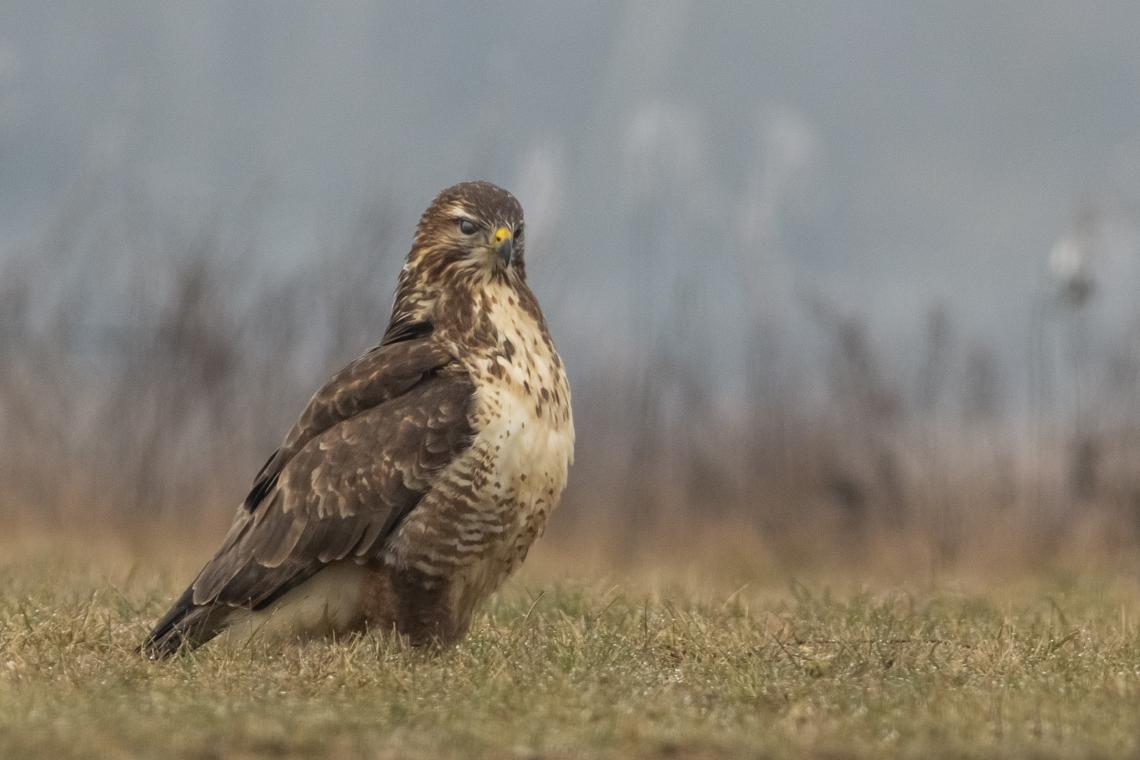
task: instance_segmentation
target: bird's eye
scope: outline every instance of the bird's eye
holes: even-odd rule
[[[515,241],[521,241],[523,237],[524,229],[523,225],[520,224],[514,233],[514,237]]]
[[[461,232],[465,235],[473,235],[477,230],[477,225],[469,219],[460,219],[458,225]]]

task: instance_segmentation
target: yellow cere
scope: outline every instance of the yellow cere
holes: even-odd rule
[[[512,237],[511,231],[506,226],[501,226],[496,231],[494,237],[496,243],[502,243],[503,241]]]

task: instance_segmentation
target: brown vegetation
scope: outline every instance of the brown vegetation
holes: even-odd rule
[[[883,353],[865,323],[815,298],[805,306],[814,339],[802,342],[775,320],[749,316],[714,337],[746,358],[743,377],[724,378],[709,350],[701,283],[675,282],[679,296],[665,319],[630,344],[574,336],[575,298],[540,280],[537,285],[572,372],[579,445],[570,491],[551,531],[567,546],[607,547],[623,557],[727,530],[741,551],[762,551],[772,563],[802,567],[834,562],[908,564],[922,570],[982,560],[1010,565],[1089,553],[1109,562],[1140,545],[1140,427],[1135,333],[1111,350],[1082,352],[1082,366],[1053,365],[1044,340],[1030,351],[1031,388],[1016,387],[1014,361],[957,334],[949,313],[934,308],[916,337],[917,350]],[[345,238],[290,265],[269,260],[257,239],[254,207],[192,223],[190,235],[133,211],[127,215],[107,214],[94,202],[63,210],[54,229],[6,260],[0,278],[0,507],[7,522],[200,526],[216,536],[253,473],[321,378],[376,340],[386,320],[392,282],[405,242],[386,210],[361,214]]]

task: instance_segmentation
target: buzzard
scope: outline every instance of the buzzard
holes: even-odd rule
[[[537,302],[525,279],[523,210],[512,194],[488,182],[465,182],[440,192],[422,216],[398,282],[390,321],[379,345],[346,366],[317,391],[280,446],[259,471],[220,548],[141,645],[142,652],[155,659],[204,643],[226,630],[304,636],[365,630],[395,631],[417,645],[454,643],[466,633],[477,605],[521,563],[561,497],[573,455],[574,435],[568,381]]]

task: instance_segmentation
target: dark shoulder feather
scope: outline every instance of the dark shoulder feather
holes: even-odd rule
[[[452,358],[441,346],[430,340],[431,324],[420,322],[402,333],[399,340],[387,341],[367,352],[331,377],[313,396],[281,446],[266,462],[256,476],[243,505],[248,512],[255,510],[275,484],[282,470],[289,460],[311,440],[334,425],[402,394],[451,362]]]

